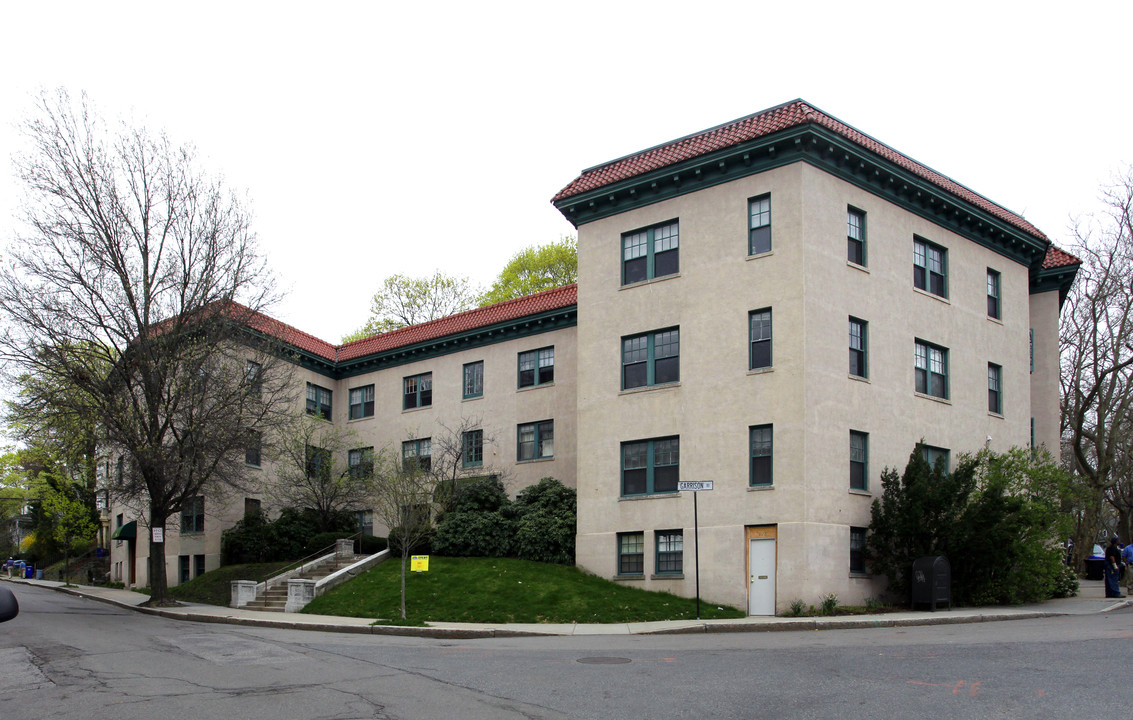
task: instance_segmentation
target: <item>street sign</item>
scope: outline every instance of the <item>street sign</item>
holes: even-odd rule
[[[678,491],[709,491],[713,489],[713,481],[678,481]]]

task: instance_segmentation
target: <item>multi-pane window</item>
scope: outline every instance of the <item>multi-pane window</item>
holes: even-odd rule
[[[478,429],[464,432],[462,436],[462,465],[465,467],[474,467],[483,465],[483,429]]]
[[[749,312],[750,338],[750,369],[755,369],[771,367],[772,363],[772,348],[771,344],[772,332],[772,312],[769,308]]]
[[[1002,414],[1003,410],[1002,393],[1001,387],[1002,381],[1002,370],[1001,366],[988,362],[988,410],[993,413]]]
[[[644,532],[634,532],[632,533],[621,533],[617,534],[618,548],[618,575],[644,575]]]
[[[432,392],[432,379],[431,372],[403,378],[403,410],[431,406]]]
[[[770,252],[772,248],[771,235],[771,205],[770,194],[749,200],[749,254],[753,255],[763,253]]]
[[[848,325],[849,331],[849,374],[857,377],[868,378],[867,361],[867,322],[850,316]]]
[[[328,449],[307,445],[305,449],[306,473],[308,479],[317,483],[328,483],[331,478],[331,469],[332,462],[331,453]]]
[[[546,384],[554,382],[554,363],[555,357],[554,346],[518,353],[518,387],[522,388]]]
[[[852,208],[847,208],[847,260],[858,265],[866,266],[866,235],[865,212]]]
[[[198,577],[204,574],[205,570],[205,555],[201,554],[193,555],[194,559],[194,564],[195,572],[194,577]]]
[[[373,535],[373,510],[360,510],[355,512],[355,516],[357,520],[359,531],[365,535]]]
[[[850,489],[868,490],[868,433],[850,430]]]
[[[197,496],[185,500],[182,506],[181,513],[181,533],[201,533],[205,531],[204,496]]]
[[[1000,273],[988,267],[987,272],[987,314],[989,318],[1001,319],[1000,294]]]
[[[656,531],[655,536],[656,541],[655,562],[657,574],[678,574],[683,572],[683,530],[678,530]]]
[[[663,224],[625,234],[622,238],[622,284],[624,285],[673,274],[679,272],[679,224],[676,220]]]
[[[554,457],[554,426],[553,419],[534,423],[520,424],[517,429],[517,461],[525,461]]]
[[[179,584],[186,584],[190,579],[190,555],[179,555]]]
[[[262,514],[262,503],[260,499],[246,497],[244,500],[244,514],[245,516]]]
[[[245,448],[245,460],[246,464],[259,467],[261,464],[262,434],[258,431],[249,431],[247,441]]]
[[[921,444],[920,447],[924,458],[931,467],[935,470],[938,463],[941,463],[942,471],[947,473],[949,469],[950,457],[950,452],[948,449]]]
[[[349,390],[349,417],[351,420],[374,416],[374,384],[365,386]]]
[[[679,382],[679,328],[672,329],[623,338],[622,343],[622,389],[628,389],[650,385]]]
[[[373,476],[373,465],[374,457],[373,446],[348,450],[347,459],[348,472],[351,478],[360,480],[369,478]]]
[[[916,392],[944,399],[948,398],[947,377],[947,349],[918,340],[915,344],[915,386]]]
[[[463,365],[462,392],[462,397],[466,399],[483,396],[483,381],[484,365],[483,360]]]
[[[422,472],[429,472],[431,468],[431,438],[424,438],[402,442],[402,465],[404,470],[408,471],[416,469]]]
[[[622,496],[647,494],[677,492],[679,477],[679,436],[622,443]]]
[[[915,287],[941,297],[947,297],[947,287],[946,280],[947,274],[945,249],[919,237],[914,237],[914,283]]]
[[[771,485],[773,481],[773,425],[762,425],[750,427],[750,484],[754,486],[759,485]]]
[[[864,552],[866,529],[859,527],[850,527],[849,569],[851,573],[866,573],[864,556]]]
[[[257,398],[261,396],[262,392],[262,364],[252,361],[247,361],[245,372],[245,386],[247,387],[249,394]]]
[[[310,383],[306,383],[306,414],[315,415],[327,420],[331,420],[332,402],[332,391],[317,385]]]

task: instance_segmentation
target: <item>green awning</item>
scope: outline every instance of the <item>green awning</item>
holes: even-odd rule
[[[135,540],[137,536],[137,524],[135,520],[118,527],[112,534],[111,539],[118,540]]]

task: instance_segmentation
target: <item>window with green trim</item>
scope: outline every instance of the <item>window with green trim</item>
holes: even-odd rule
[[[868,433],[850,430],[850,489],[868,490]]]
[[[655,552],[655,561],[656,573],[660,575],[667,574],[679,574],[683,572],[683,530],[664,530],[655,532],[656,547]]]
[[[770,252],[772,248],[771,231],[771,206],[770,193],[749,200],[749,254],[753,255]]]
[[[1002,383],[1002,370],[1001,366],[988,362],[988,409],[990,413],[1003,414]]]
[[[914,236],[914,287],[944,298],[947,298],[947,250],[920,237]]]
[[[431,406],[432,392],[432,383],[431,372],[403,378],[403,410],[426,407]]]
[[[522,424],[517,427],[517,461],[519,462],[550,458],[554,456],[554,423],[552,419],[533,423]]]
[[[373,447],[366,447],[349,450],[347,456],[348,473],[351,478],[357,480],[367,479],[373,477],[373,470],[374,454]]]
[[[310,383],[306,383],[306,414],[315,415],[329,421],[331,420],[332,406],[332,391],[317,385]]]
[[[263,374],[262,365],[257,362],[248,360],[246,364],[245,376],[244,380],[248,393],[254,397],[259,398],[262,394]]]
[[[862,574],[866,573],[866,567],[864,557],[864,552],[866,532],[866,528],[856,527],[850,527],[850,534],[849,561],[849,572],[857,574]]]
[[[867,360],[867,329],[869,324],[865,321],[850,316],[849,321],[849,375],[864,378],[868,377]]]
[[[262,437],[262,432],[251,430],[248,434],[247,443],[245,447],[245,464],[258,467],[261,465]]]
[[[482,361],[463,364],[462,393],[463,400],[483,396],[483,386],[484,364]]]
[[[679,327],[622,338],[622,390],[675,382],[679,381]]]
[[[622,495],[627,496],[676,492],[679,480],[679,436],[668,437],[622,443]]]
[[[349,419],[358,419],[366,417],[372,417],[374,414],[374,384],[361,387],[350,389],[349,394]]]
[[[990,268],[987,268],[987,316],[994,319],[1001,319],[1000,294],[1000,273]]]
[[[327,449],[306,444],[305,451],[306,475],[308,479],[317,483],[329,483],[331,478],[332,462],[331,452]]]
[[[518,353],[518,388],[537,386],[554,382],[554,369],[555,359],[554,346]]]
[[[672,274],[679,272],[679,223],[675,220],[658,225],[627,233],[622,236],[622,284],[626,285]]]
[[[205,531],[205,521],[204,496],[196,496],[186,500],[182,505],[181,514],[181,534],[202,533]]]
[[[431,468],[431,438],[424,438],[402,442],[402,468],[407,472],[415,468],[421,472],[429,472]]]
[[[915,343],[915,388],[916,392],[944,399],[948,398],[947,367],[947,349],[917,339]]]
[[[847,261],[862,266],[866,266],[866,216],[865,212],[852,207],[847,207]]]
[[[750,485],[755,486],[773,485],[773,425],[764,425],[750,427]]]
[[[618,549],[618,575],[644,575],[644,532],[632,532],[630,533],[618,533],[617,537]]]
[[[475,467],[483,465],[483,429],[467,431],[462,434],[462,467]]]
[[[750,338],[750,344],[749,369],[755,369],[767,368],[772,366],[772,311],[770,307],[749,312]]]
[[[920,446],[922,455],[929,465],[935,470],[938,463],[942,463],[942,470],[945,474],[949,472],[950,456],[950,450],[943,448],[921,444]]]

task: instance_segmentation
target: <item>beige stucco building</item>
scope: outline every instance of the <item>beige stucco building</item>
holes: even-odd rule
[[[699,579],[702,596],[764,614],[785,610],[795,598],[816,605],[827,592],[845,603],[859,604],[882,589],[861,565],[860,548],[883,467],[901,467],[922,439],[934,456],[1041,444],[1058,447],[1057,327],[1060,298],[1073,278],[1076,260],[1053,249],[1044,235],[1023,219],[798,100],[585,171],[553,200],[578,229],[578,565],[602,576],[687,596],[695,593],[696,522],[699,526]],[[677,489],[679,481],[710,482],[713,490],[699,492],[695,521],[693,493]]]
[[[578,488],[577,563],[597,575],[675,594],[704,597],[766,615],[834,593],[842,603],[860,604],[883,589],[862,565],[860,549],[883,467],[902,468],[918,441],[934,456],[1058,443],[1058,314],[1078,264],[1024,219],[807,104],[795,101],[583,171],[552,202],[578,228],[578,284],[343,345],[331,344],[272,320],[263,329],[291,344],[298,356],[296,408],[348,430],[357,447],[423,453],[432,438],[457,428],[473,432],[467,471],[502,470],[514,492],[549,475]],[[171,585],[220,565],[220,534],[261,498],[210,498],[167,537],[167,570]],[[145,585],[145,528],[112,543],[115,579]],[[272,482],[270,458],[249,458],[249,472]],[[116,507],[113,530],[140,518]],[[712,483],[712,490],[681,490],[679,482]]]

